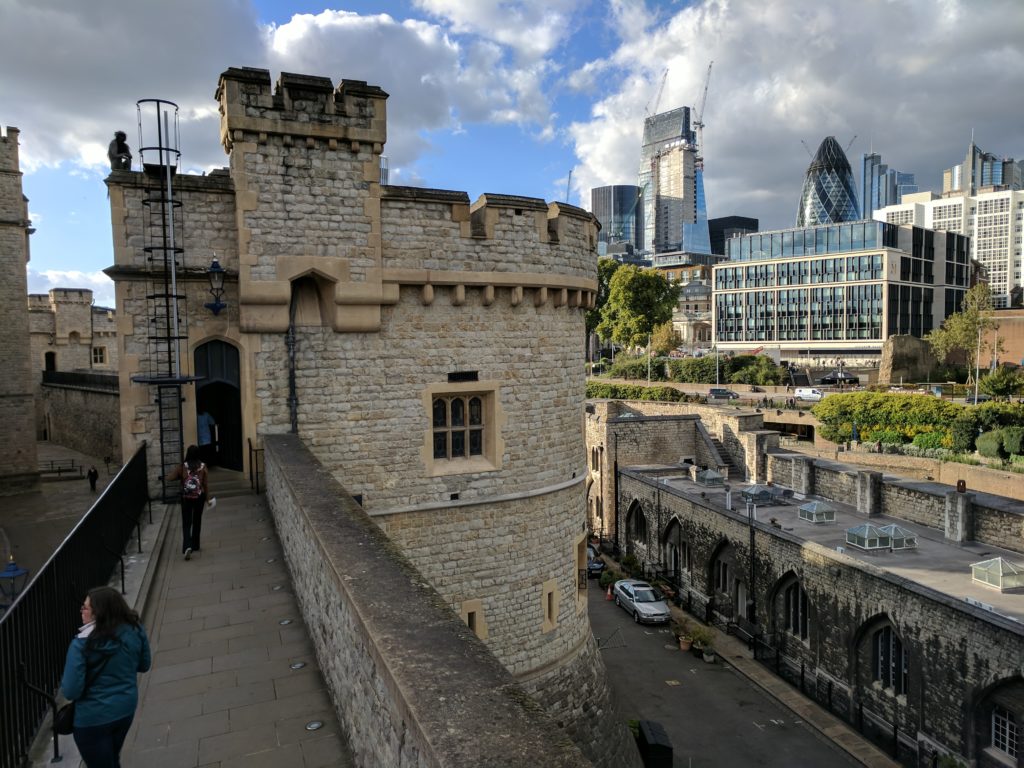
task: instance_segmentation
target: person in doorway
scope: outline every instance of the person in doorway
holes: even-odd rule
[[[136,612],[131,609],[117,590],[104,586],[90,590],[81,607],[82,626],[68,649],[61,684],[64,695],[75,703],[73,737],[86,768],[119,768],[121,749],[131,725],[138,702],[137,673],[149,671],[151,664],[151,652],[148,638]]]
[[[216,443],[216,423],[212,416],[204,409],[201,409],[197,416],[197,439],[202,459],[208,466],[212,466],[213,462]]]
[[[193,553],[200,551],[200,538],[203,512],[208,496],[208,475],[206,466],[201,457],[199,446],[193,445],[187,448],[185,460],[167,477],[171,480],[181,480],[182,551],[185,560],[190,560]]]
[[[92,465],[87,472],[87,476],[90,486],[91,492],[96,492],[97,488],[97,483],[99,476],[98,471],[94,465]]]

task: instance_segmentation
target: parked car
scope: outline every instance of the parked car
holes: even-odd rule
[[[588,578],[599,578],[605,569],[605,563],[594,546],[587,545],[587,572]]]
[[[730,399],[739,399],[739,394],[729,389],[721,388],[709,388],[709,398]]]
[[[824,394],[820,389],[807,387],[799,387],[795,389],[795,397],[797,400],[813,402],[818,402],[823,399]]]
[[[647,582],[633,579],[624,579],[616,582],[613,587],[613,594],[615,603],[631,614],[635,623],[667,623],[670,619],[670,611],[664,596]]]
[[[982,403],[991,401],[991,397],[985,394],[978,394],[977,396],[973,395],[968,395],[965,400],[965,403],[971,405],[977,405]]]

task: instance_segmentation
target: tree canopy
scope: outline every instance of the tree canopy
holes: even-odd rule
[[[615,270],[610,280],[608,299],[601,311],[601,319],[595,330],[603,338],[609,338],[624,346],[638,347],[646,345],[656,326],[670,321],[677,302],[678,286],[671,285],[659,271],[651,269],[641,269],[632,265],[622,265]]]
[[[611,258],[599,258],[598,263],[598,283],[595,307],[586,312],[586,330],[588,334],[595,332],[601,320],[601,312],[607,302],[609,293],[609,283],[621,263]]]
[[[657,355],[662,356],[666,355],[679,346],[681,342],[680,334],[674,329],[671,321],[661,324],[656,327],[652,334],[652,351]]]
[[[923,338],[929,343],[936,358],[945,363],[953,353],[963,353],[972,376],[980,346],[981,357],[992,350],[994,344],[998,345],[998,340],[993,341],[989,332],[995,327],[993,306],[990,288],[987,283],[978,283],[966,292],[959,311],[948,316],[940,328],[930,332]]]

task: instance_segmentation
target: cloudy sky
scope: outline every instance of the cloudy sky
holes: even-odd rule
[[[32,240],[29,291],[43,292],[54,286],[93,287],[98,303],[112,305],[114,291],[100,270],[112,263],[105,152],[115,128],[126,130],[131,146],[137,144],[137,99],[169,99],[180,105],[182,165],[196,172],[225,165],[213,95],[219,73],[232,65],[308,74],[366,80],[388,91],[390,182],[467,191],[472,199],[487,191],[565,200],[588,208],[591,186],[636,182],[644,108],[653,108],[662,73],[669,70],[658,111],[696,103],[708,65],[714,61],[705,116],[706,192],[711,217],[735,214],[759,217],[763,228],[791,227],[808,155],[826,135],[836,135],[857,169],[860,154],[874,148],[891,167],[915,173],[922,188],[939,188],[942,170],[962,161],[972,134],[984,151],[1024,158],[1024,41],[1024,4],[1018,0],[705,0],[417,0],[339,3],[325,9],[323,0],[135,0],[0,0],[0,126],[20,127],[24,185],[37,231]]]

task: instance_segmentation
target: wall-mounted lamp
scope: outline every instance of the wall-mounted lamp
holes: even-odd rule
[[[215,316],[228,305],[220,300],[224,293],[224,285],[225,271],[219,263],[218,259],[214,257],[207,273],[210,285],[210,292],[215,301],[204,304]]]

